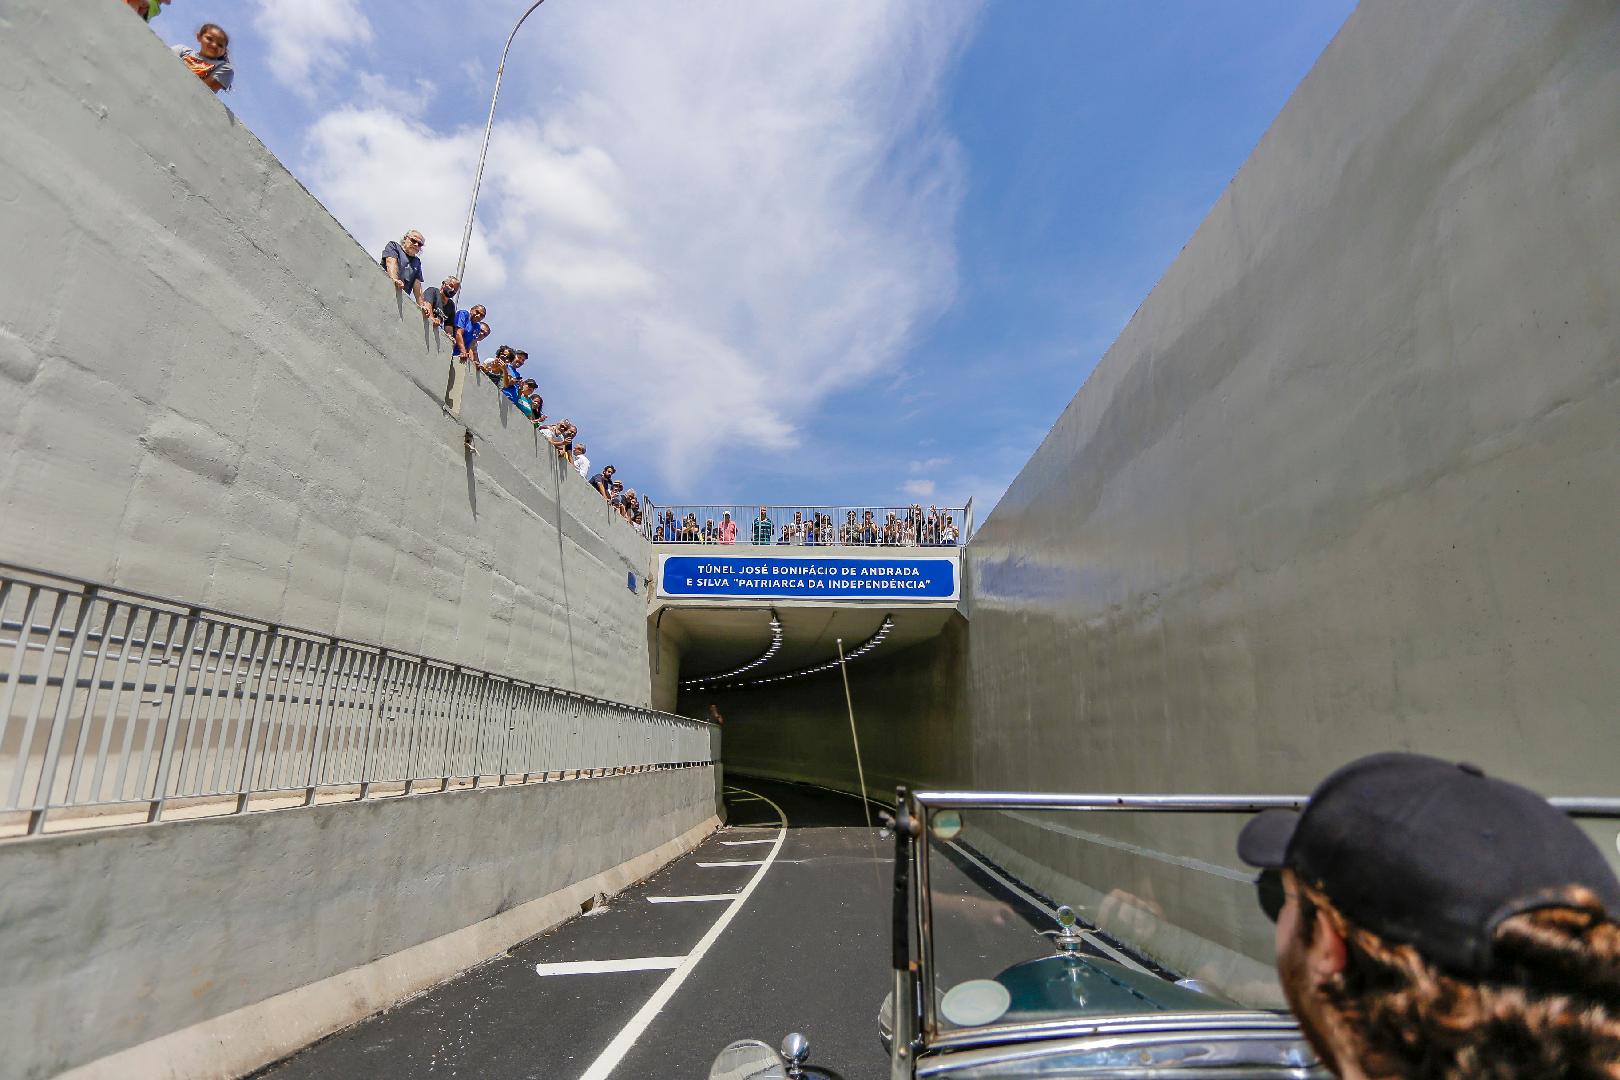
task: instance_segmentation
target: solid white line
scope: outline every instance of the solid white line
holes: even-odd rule
[[[719,843],[725,846],[739,846],[767,844],[776,842],[770,838],[762,838],[760,839],[721,841]]]
[[[664,970],[675,970],[687,957],[651,957],[593,961],[584,961],[536,964],[536,974],[543,977],[565,975]]]
[[[733,867],[744,867],[768,865],[769,860],[763,861],[740,861],[706,862],[699,862],[695,865],[702,868]]]
[[[741,824],[730,825],[731,829],[779,828],[783,827],[783,821],[775,821],[773,822],[768,822]]]
[[[771,850],[749,881],[737,895],[737,902],[727,906],[726,910],[688,955],[684,962],[671,973],[652,996],[581,1076],[581,1080],[606,1080],[710,948],[744,906],[747,899],[757,887],[779,852],[786,835],[787,815],[772,803],[781,817],[783,824]]]
[[[728,801],[735,802],[741,802],[764,801],[763,799],[756,795],[755,796],[741,797],[734,796]]]
[[[994,878],[1039,910],[1055,917],[1056,912],[1019,885],[1016,881],[989,866],[959,844],[952,843],[951,847],[989,876]],[[1143,973],[1152,974],[1147,968],[1094,934],[1090,934],[1085,936],[1089,942],[1122,964]]]
[[[674,903],[729,901],[735,899],[738,894],[732,893],[724,894],[704,894],[680,896],[650,896],[646,898],[648,902],[661,904]]]

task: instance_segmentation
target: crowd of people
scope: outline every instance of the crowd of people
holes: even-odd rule
[[[492,333],[485,305],[458,308],[461,284],[455,276],[446,277],[436,286],[425,286],[421,257],[426,241],[421,231],[413,229],[384,247],[380,262],[398,292],[410,298],[435,330],[449,338],[453,357],[477,370],[530,421],[541,439],[599,493],[621,517],[637,528],[643,527],[643,499],[616,477],[616,467],[609,464],[593,474],[585,442],[579,439],[577,426],[568,418],[552,420],[544,413],[544,400],[537,381],[523,371],[530,357],[526,350],[502,343],[486,360],[480,350]]]
[[[728,511],[722,511],[719,521],[707,516],[700,522],[698,513],[686,510],[678,518],[676,510],[666,509],[652,523],[648,536],[658,542],[806,546],[882,546],[887,547],[958,546],[962,537],[952,511],[914,504],[902,511],[897,509],[845,509],[842,523],[831,513],[818,510],[793,510],[791,519],[778,523],[771,518],[769,506],[759,506],[757,515],[744,530]]]

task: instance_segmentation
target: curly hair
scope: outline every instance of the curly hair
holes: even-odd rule
[[[1620,925],[1610,918],[1595,893],[1580,886],[1564,891],[1561,906],[1539,908],[1504,919],[1492,937],[1497,970],[1481,981],[1459,978],[1436,968],[1411,945],[1393,943],[1349,922],[1322,892],[1300,881],[1303,916],[1319,908],[1344,935],[1346,968],[1322,987],[1323,996],[1358,1039],[1367,1075],[1440,1080],[1620,1080]],[[1299,934],[1308,941],[1316,919],[1301,917]]]

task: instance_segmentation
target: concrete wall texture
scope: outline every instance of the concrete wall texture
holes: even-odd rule
[[[0,232],[13,256],[13,287],[0,291],[0,559],[408,651],[643,706],[650,701],[645,595],[626,586],[646,573],[650,551],[487,385],[469,386],[459,420],[443,413],[448,350],[397,297],[376,262],[121,4],[10,0],[0,6]],[[101,1076],[224,1074],[248,1068],[483,957],[579,909],[569,890],[623,887],[717,820],[714,768],[385,800],[39,839],[0,847],[1,1076],[43,1077],[122,1050]],[[463,453],[469,428],[480,453]]]
[[[468,387],[461,423],[441,411],[449,352],[413,309],[403,309],[378,265],[227,110],[119,5],[16,0],[0,7],[0,230],[31,284],[0,295],[0,559],[451,660],[634,704],[649,703],[644,597],[627,589],[627,572],[645,573],[646,545],[577,477],[537,450],[531,426],[485,384]],[[479,437],[476,458],[462,450],[467,427]]]
[[[980,530],[970,553],[973,624],[970,688],[974,725],[973,779],[985,783],[1071,781],[1154,790],[1217,785],[1254,791],[1309,787],[1329,765],[1382,746],[1465,755],[1558,793],[1610,790],[1620,755],[1607,737],[1615,716],[1614,659],[1620,643],[1620,287],[1620,103],[1620,8],[1592,2],[1413,4],[1376,0],[1353,16]],[[1077,765],[1052,751],[1079,733],[1087,749]]]
[[[1583,0],[1425,4],[1368,0],[1354,14],[977,534],[970,548],[966,776],[976,786],[1071,790],[1278,792],[1308,790],[1333,766],[1373,749],[1406,748],[1472,760],[1550,793],[1612,793],[1620,757],[1613,735],[1620,628],[1620,230],[1620,7]],[[1160,864],[1106,875],[1184,925],[1221,921],[1206,889]],[[1232,867],[1230,846],[1183,841],[1194,855]]]
[[[445,937],[600,874],[715,820],[717,769],[694,768],[599,779],[465,791],[51,836],[4,847],[0,913],[0,949],[8,968],[0,986],[0,1045],[7,1048],[0,1076],[41,1078]],[[268,1060],[326,1032],[295,1027],[288,1042],[261,1028],[268,1014],[249,1014],[230,1033],[234,1042],[272,1048]],[[294,1010],[297,1024],[311,1013],[342,1016],[342,1001]],[[554,918],[520,931],[500,949],[544,929]],[[110,1070],[106,1075],[156,1075],[139,1069]],[[173,1075],[232,1075],[178,1068]]]

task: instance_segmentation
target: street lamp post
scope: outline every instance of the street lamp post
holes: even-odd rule
[[[457,266],[456,277],[461,280],[464,272],[470,244],[479,192],[492,133],[494,118],[507,56],[518,31],[526,20],[545,0],[535,0],[516,22],[505,44],[499,65],[474,183]]]

